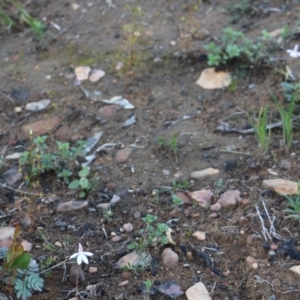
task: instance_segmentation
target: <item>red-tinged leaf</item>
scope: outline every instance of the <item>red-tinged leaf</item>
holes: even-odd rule
[[[17,224],[15,228],[15,230],[13,238],[14,242],[16,242],[19,235],[21,231],[21,228],[19,224]]]

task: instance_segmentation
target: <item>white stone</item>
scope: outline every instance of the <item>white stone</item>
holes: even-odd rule
[[[198,282],[198,283],[189,288],[186,292],[186,297],[187,295],[188,300],[211,300],[211,298],[205,286],[202,282]]]
[[[191,175],[192,178],[198,179],[208,176],[218,174],[220,171],[217,169],[212,168],[209,168],[199,171],[192,172]]]
[[[198,240],[202,241],[206,239],[206,233],[202,231],[197,231],[193,233],[193,237],[197,238]]]

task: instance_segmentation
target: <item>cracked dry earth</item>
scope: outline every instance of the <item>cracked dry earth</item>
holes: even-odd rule
[[[280,299],[289,300],[300,299],[300,277],[288,269],[298,264],[299,221],[285,218],[286,198],[262,187],[262,180],[274,177],[266,170],[273,169],[277,177],[298,181],[300,149],[294,142],[289,154],[280,148],[281,129],[274,130],[270,150],[271,155],[264,157],[258,155],[258,146],[253,134],[246,135],[216,131],[217,124],[240,111],[257,112],[263,103],[272,103],[270,91],[281,97],[280,87],[283,77],[270,68],[262,66],[243,66],[242,72],[237,63],[227,66],[229,71],[238,73],[239,79],[235,91],[227,89],[205,90],[194,84],[206,66],[203,45],[213,39],[220,39],[224,27],[233,27],[253,38],[264,29],[271,31],[296,22],[300,8],[299,1],[290,1],[283,10],[281,1],[252,1],[253,11],[232,24],[232,17],[225,8],[237,1],[206,1],[202,3],[189,1],[114,1],[115,7],[103,0],[79,1],[77,11],[68,1],[48,1],[30,2],[25,8],[35,16],[47,20],[48,30],[57,38],[48,40],[45,50],[33,39],[30,33],[9,33],[1,26],[0,47],[1,74],[0,93],[0,146],[6,155],[27,150],[30,146],[29,131],[48,135],[47,143],[51,150],[57,141],[74,143],[80,139],[85,140],[100,131],[102,135],[95,148],[109,144],[96,154],[96,158],[90,165],[92,173],[99,178],[95,190],[87,197],[88,205],[82,209],[63,213],[56,210],[57,204],[79,198],[60,183],[54,173],[40,175],[38,185],[33,188],[35,195],[27,196],[23,193],[2,187],[0,193],[1,220],[5,225],[14,224],[24,216],[30,216],[30,228],[23,228],[22,237],[33,244],[32,256],[39,261],[52,256],[54,265],[77,251],[78,242],[94,254],[88,266],[84,266],[85,280],[78,285],[81,297],[92,299],[169,299],[159,292],[152,295],[141,293],[138,288],[147,280],[154,280],[154,287],[168,280],[176,281],[183,292],[201,280],[213,299]],[[177,219],[172,226],[172,237],[176,245],[168,245],[180,258],[174,269],[163,265],[160,256],[165,247],[160,246],[150,247],[149,252],[156,259],[155,272],[151,269],[127,272],[113,268],[117,261],[129,252],[127,245],[139,237],[139,231],[144,225],[142,218],[149,213],[156,215],[159,223]],[[181,196],[203,189],[212,190],[214,204],[225,191],[240,190],[241,201],[218,211],[213,218],[210,209],[201,207],[197,202],[186,203],[177,210],[172,208],[171,188],[183,181],[188,182],[188,186],[177,188]],[[32,295],[32,299],[70,299],[75,297],[74,284],[67,276],[71,265],[67,264],[65,269],[61,266],[55,267],[45,279],[44,292]],[[142,40],[135,51],[143,56],[134,69],[124,72],[114,70],[117,64],[128,59],[128,37],[124,32],[124,26],[133,22],[134,16],[128,7],[141,6],[143,16],[136,19]],[[107,74],[95,84],[84,80],[80,86],[74,86],[74,67],[85,65],[104,70]],[[15,111],[15,107],[24,108],[27,102],[37,101],[43,99],[51,99],[51,105],[42,112]],[[108,105],[100,101],[119,95],[125,97],[135,108],[130,110]],[[176,154],[156,143],[159,136],[168,142],[174,136],[178,136],[178,150]],[[112,208],[113,216],[108,219],[100,206],[109,202],[115,194],[121,198]],[[190,173],[207,168],[219,169],[219,173],[199,179],[194,179]],[[45,248],[45,242],[38,233],[37,228],[42,228],[50,244],[62,244],[58,252]],[[2,175],[14,168],[18,169],[18,160],[5,160],[1,167]],[[245,118],[229,119],[235,127],[243,128],[250,126]],[[197,231],[206,232],[205,239],[200,241],[192,235]],[[137,122],[129,126],[121,125],[134,115]],[[60,34],[51,25],[51,21],[66,30]],[[123,224],[131,223],[134,229],[130,232],[124,231]],[[96,285],[96,290],[84,292],[88,285]],[[287,60],[285,51],[281,50],[276,55]],[[17,189],[24,180],[20,180],[9,187]],[[291,245],[294,256],[282,250]],[[275,219],[273,231],[268,215]],[[299,132],[295,130],[294,141],[299,141]],[[262,234],[262,221],[269,234]],[[193,34],[187,34],[190,27],[196,28]],[[176,299],[188,299],[185,293]],[[97,96],[87,98],[87,91]],[[251,257],[256,261],[246,262],[246,257]],[[89,266],[96,268],[96,272],[89,272]],[[40,199],[55,199],[46,203]],[[6,294],[5,285],[0,287]],[[198,9],[191,8],[197,3]],[[2,176],[3,183],[8,177]]]

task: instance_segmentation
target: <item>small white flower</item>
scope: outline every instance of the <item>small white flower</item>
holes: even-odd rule
[[[290,56],[294,58],[300,57],[300,52],[298,52],[298,44],[296,44],[292,50],[290,49],[287,50],[287,54],[288,52]]]
[[[88,256],[93,256],[94,254],[90,252],[84,252],[81,243],[79,243],[79,245],[78,252],[71,255],[70,258],[71,259],[77,257],[77,264],[80,265],[81,265],[82,261],[83,262],[86,264],[90,263],[88,261],[87,255]]]

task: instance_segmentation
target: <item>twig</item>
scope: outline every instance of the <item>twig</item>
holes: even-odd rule
[[[41,274],[45,273],[61,265],[65,265],[65,263],[70,259],[67,259],[53,266],[48,269],[44,270],[38,273]]]
[[[252,154],[248,152],[243,152],[231,150],[224,150],[220,149],[219,152],[227,153],[232,154],[244,155],[249,156]]]
[[[15,102],[12,98],[1,91],[0,90],[0,94],[10,101],[13,103],[11,104],[15,104]]]
[[[86,13],[82,13],[78,20],[76,21],[72,24],[64,29],[58,34],[53,38],[56,38],[64,34],[65,32],[74,27],[80,22],[81,22],[85,14]]]

